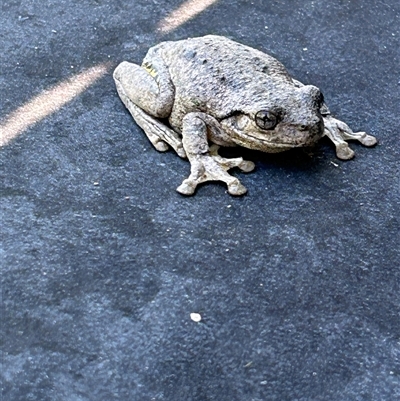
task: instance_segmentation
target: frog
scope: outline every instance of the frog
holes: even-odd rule
[[[219,155],[219,148],[237,146],[268,153],[276,153],[295,148],[314,146],[324,135],[334,143],[337,158],[347,160],[353,158],[355,152],[348,145],[347,140],[356,140],[368,147],[373,146],[378,142],[375,137],[364,132],[353,132],[348,125],[332,116],[320,89],[312,85],[306,85],[291,77],[282,63],[266,53],[222,36],[208,35],[175,41],[164,41],[150,48],[141,65],[126,61],[121,62],[114,70],[113,75],[118,95],[135,121],[143,130],[154,147],[162,153],[171,148],[182,158],[188,159],[190,163],[190,174],[176,189],[182,195],[193,195],[198,185],[208,181],[221,181],[225,183],[229,194],[239,196],[246,193],[247,189],[238,179],[227,172],[236,167],[245,172],[251,172],[256,164],[241,157],[226,158]]]

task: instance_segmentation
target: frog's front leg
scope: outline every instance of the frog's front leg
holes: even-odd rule
[[[191,174],[177,189],[178,192],[185,195],[193,195],[198,184],[208,181],[222,181],[226,183],[228,187],[228,192],[232,195],[244,195],[248,190],[242,185],[238,179],[227,173],[230,168],[238,167],[243,171],[248,172],[254,170],[254,163],[246,161],[241,158],[229,159],[225,159],[218,155],[216,146],[209,147],[208,140],[212,138],[217,133],[222,131],[217,120],[203,113],[197,112],[191,112],[185,116],[183,120],[182,139],[184,149],[191,164]],[[220,138],[220,144],[224,140]]]
[[[357,140],[365,146],[369,147],[374,145],[378,142],[375,137],[364,132],[354,132],[350,129],[348,125],[341,121],[334,118],[330,115],[323,116],[324,122],[324,135],[328,137],[334,144],[336,149],[336,154],[338,158],[344,160],[348,160],[354,157],[354,152],[349,146],[345,140]]]

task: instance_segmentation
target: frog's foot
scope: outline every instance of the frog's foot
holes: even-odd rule
[[[176,190],[185,195],[192,195],[199,184],[209,181],[222,181],[226,183],[228,187],[228,192],[232,195],[244,195],[248,190],[242,185],[238,179],[230,175],[227,171],[234,167],[238,167],[243,171],[248,172],[254,169],[254,164],[241,158],[227,159],[218,155],[218,146],[214,145],[210,147],[208,143],[208,134],[212,131],[222,130],[217,120],[210,116],[200,112],[190,112],[183,118],[182,141],[183,145],[191,165],[191,174]]]
[[[336,154],[338,158],[344,160],[348,160],[354,157],[354,152],[349,146],[346,141],[349,140],[357,140],[365,146],[373,146],[378,142],[374,136],[366,134],[365,132],[354,132],[343,122],[334,118],[329,115],[324,117],[324,124],[325,128],[324,133],[334,144],[336,149]]]
[[[237,167],[245,172],[251,172],[254,168],[254,162],[243,160],[243,158],[226,159],[218,155],[218,145],[212,145],[208,154],[204,155],[197,155],[189,158],[191,163],[191,173],[189,177],[183,181],[181,185],[177,189],[178,192],[185,195],[192,195],[199,184],[209,181],[222,181],[226,183],[228,187],[228,193],[237,196],[245,194],[247,190],[240,182],[238,179],[230,175],[227,171],[232,168]]]

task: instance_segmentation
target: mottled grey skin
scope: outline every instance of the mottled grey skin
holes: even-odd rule
[[[310,85],[304,85],[290,77],[284,66],[271,56],[223,37],[212,35],[174,42],[163,42],[149,50],[141,66],[123,61],[113,73],[119,95],[137,123],[142,127],[157,150],[164,151],[170,146],[182,157],[187,157],[191,164],[191,174],[176,190],[185,195],[194,194],[197,184],[212,180],[220,180],[226,182],[230,195],[243,195],[247,190],[238,180],[227,173],[230,168],[237,167],[246,172],[253,170],[254,164],[241,158],[225,159],[217,154],[218,146],[239,146],[271,153],[280,152],[296,147],[313,145],[325,134],[335,144],[337,157],[344,160],[352,158],[355,154],[344,140],[355,139],[368,147],[377,143],[375,138],[363,132],[353,133],[347,125],[331,116],[319,89]],[[160,119],[168,119],[170,128],[165,125]]]

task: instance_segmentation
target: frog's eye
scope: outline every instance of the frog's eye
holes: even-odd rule
[[[271,130],[275,128],[278,122],[278,118],[275,114],[271,112],[266,110],[258,111],[255,117],[255,121],[258,127],[265,130]]]

